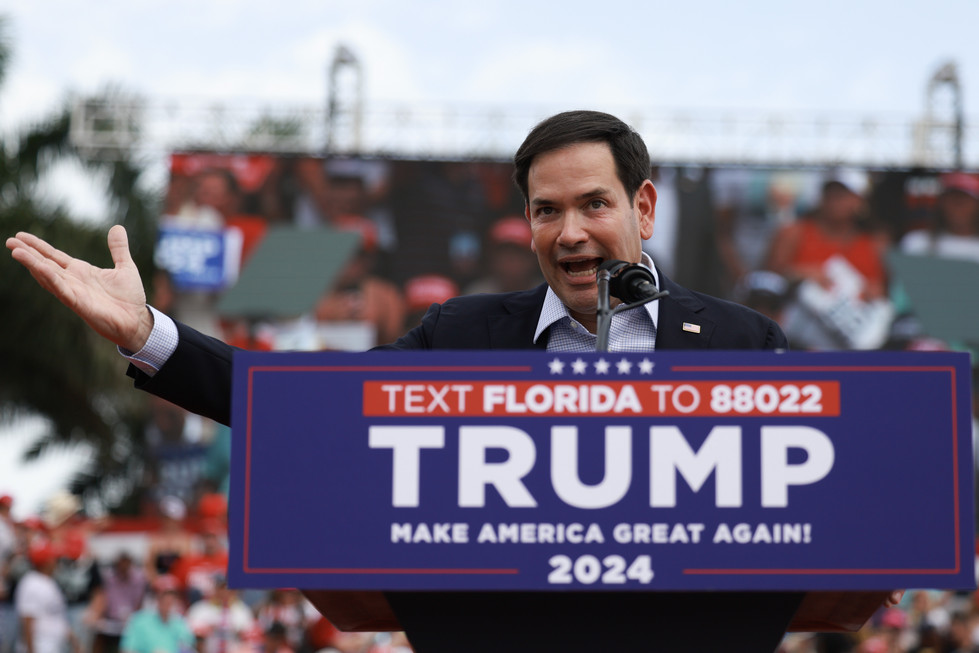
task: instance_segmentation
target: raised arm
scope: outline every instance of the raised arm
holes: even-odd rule
[[[123,348],[135,352],[143,347],[153,327],[153,318],[146,306],[146,299],[139,272],[134,263],[130,253],[126,231],[120,224],[109,229],[107,241],[114,264],[113,269],[102,269],[72,257],[32,234],[21,232],[5,241],[14,259],[23,265],[42,286],[78,315],[97,333]]]

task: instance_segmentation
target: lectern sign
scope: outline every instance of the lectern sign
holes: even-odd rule
[[[233,465],[230,578],[236,586],[344,589],[565,589],[612,590],[973,588],[972,454],[968,355],[952,353],[886,353],[661,352],[649,353],[442,352],[237,354],[234,362]]]

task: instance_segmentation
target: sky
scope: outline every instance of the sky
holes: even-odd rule
[[[549,2],[501,0],[492,3],[406,2],[399,0],[289,0],[282,2],[247,0],[106,0],[94,4],[63,0],[0,1],[0,14],[6,17],[15,59],[0,96],[0,118],[5,126],[43,112],[69,93],[92,93],[111,84],[151,97],[263,98],[283,102],[324,102],[327,66],[337,45],[346,44],[364,64],[367,100],[474,102],[504,105],[543,104],[560,108],[603,106],[675,108],[822,110],[852,112],[915,112],[922,108],[926,80],[943,61],[954,60],[959,64],[969,108],[979,100],[979,49],[974,45],[979,5],[971,0],[842,1],[796,2],[765,0],[678,2],[622,0]]]
[[[739,110],[915,116],[924,110],[926,82],[943,63],[953,60],[958,67],[966,116],[979,114],[979,3],[974,0],[822,0],[815,2],[776,0],[702,0],[698,2],[647,0],[562,1],[506,0],[477,3],[389,0],[99,0],[0,0],[0,13],[14,55],[0,90],[0,134],[10,134],[54,112],[65,99],[114,87],[157,101],[263,101],[283,105],[323,105],[327,92],[327,66],[340,43],[352,50],[363,65],[365,100],[525,107],[666,110]],[[44,188],[54,199],[68,202],[83,216],[99,220],[100,197],[91,180],[61,169]],[[6,464],[18,447],[0,439],[0,494],[6,486],[33,487],[42,474],[19,474],[20,464]],[[20,505],[33,505],[46,490],[33,491]]]

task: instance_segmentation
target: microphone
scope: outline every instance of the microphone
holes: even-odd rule
[[[654,282],[654,277],[650,270],[638,264],[617,260],[606,260],[599,266],[599,272],[606,270],[610,273],[609,286],[609,294],[628,304],[656,298],[660,293]]]
[[[632,309],[668,295],[669,291],[659,291],[654,282],[654,276],[650,270],[638,264],[617,260],[606,260],[599,267],[597,274],[597,283],[598,293],[596,314],[597,318],[596,351],[607,352],[612,316],[622,311]],[[610,308],[610,295],[619,298],[624,303],[612,309]]]

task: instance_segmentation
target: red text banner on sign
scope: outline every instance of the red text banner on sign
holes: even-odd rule
[[[651,382],[481,381],[368,381],[363,383],[363,416],[390,417],[525,415],[545,417],[570,416],[748,416],[836,417],[840,415],[840,389],[837,381],[733,381]]]

